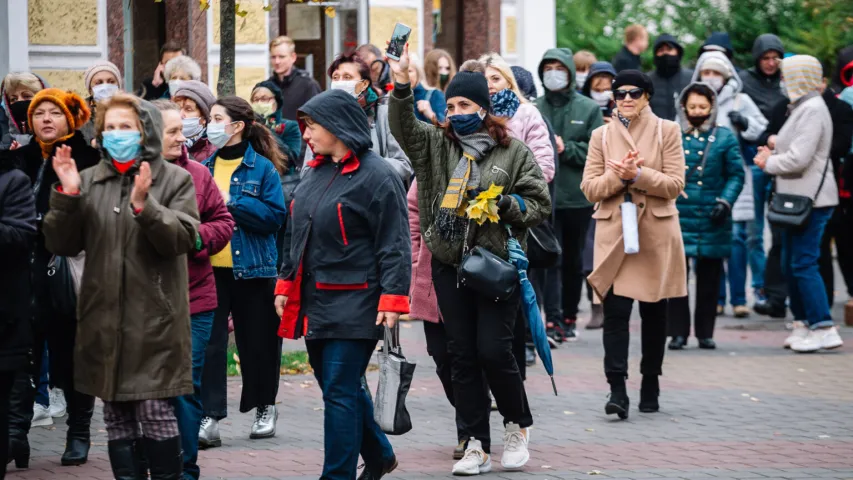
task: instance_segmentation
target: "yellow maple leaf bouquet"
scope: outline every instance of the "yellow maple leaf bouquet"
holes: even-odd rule
[[[503,187],[492,184],[488,189],[478,194],[473,201],[469,202],[466,212],[468,218],[476,221],[478,225],[483,225],[487,220],[497,224],[499,219],[497,202],[503,191]]]

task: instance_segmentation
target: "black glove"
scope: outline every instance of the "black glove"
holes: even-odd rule
[[[728,115],[730,121],[734,127],[741,131],[744,131],[748,129],[749,123],[748,119],[738,112],[736,111],[731,111]]]
[[[501,195],[498,199],[496,203],[498,208],[498,212],[501,217],[504,212],[510,208],[512,204],[512,201],[509,195]]]
[[[730,207],[725,203],[721,201],[717,201],[717,203],[711,212],[710,217],[712,224],[717,225],[715,226],[723,225],[726,221],[730,214]]]

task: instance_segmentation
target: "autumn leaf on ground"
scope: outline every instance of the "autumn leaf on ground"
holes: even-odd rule
[[[263,7],[263,11],[268,12],[270,12],[272,9],[272,5],[270,4]]]

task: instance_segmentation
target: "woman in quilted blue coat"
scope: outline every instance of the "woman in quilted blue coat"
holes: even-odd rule
[[[697,300],[694,315],[694,333],[698,340],[700,348],[715,349],[713,337],[717,293],[724,259],[730,257],[732,238],[732,206],[743,188],[745,169],[736,136],[730,129],[717,125],[717,104],[715,91],[704,83],[696,82],[689,85],[680,95],[679,105],[685,161],[685,188],[677,203],[688,269],[692,259],[695,259]],[[686,345],[690,332],[690,309],[688,296],[669,300],[668,318],[671,341],[668,349],[680,350]]]

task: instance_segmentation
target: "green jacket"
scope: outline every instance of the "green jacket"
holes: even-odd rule
[[[543,115],[551,124],[556,135],[562,138],[565,148],[558,156],[560,164],[556,176],[556,209],[591,207],[580,187],[590,139],[593,130],[604,124],[600,109],[595,102],[576,91],[576,71],[571,50],[567,48],[553,48],[546,52],[539,66],[538,72],[541,81],[545,63],[555,60],[564,64],[570,70],[570,84],[567,90],[555,92],[546,90],[545,95],[536,99],[535,103]]]
[[[418,202],[420,221],[423,238],[436,260],[449,265],[459,265],[462,256],[463,242],[444,241],[436,231],[435,221],[441,201],[453,172],[463,152],[456,142],[447,137],[442,129],[417,120],[414,111],[414,98],[410,85],[397,85],[390,96],[389,107],[389,121],[391,132],[411,161],[418,184]],[[508,235],[502,223],[511,225],[516,236],[525,249],[527,228],[537,225],[547,218],[551,211],[551,201],[541,169],[536,163],[533,153],[520,141],[512,139],[507,147],[497,146],[483,159],[478,162],[481,175],[481,187],[486,188],[493,184],[505,187],[503,193],[518,195],[523,201],[523,206],[516,198],[511,197],[512,206],[501,215],[501,224],[487,222],[477,228],[470,247],[480,246],[503,258],[508,259],[506,244]]]

